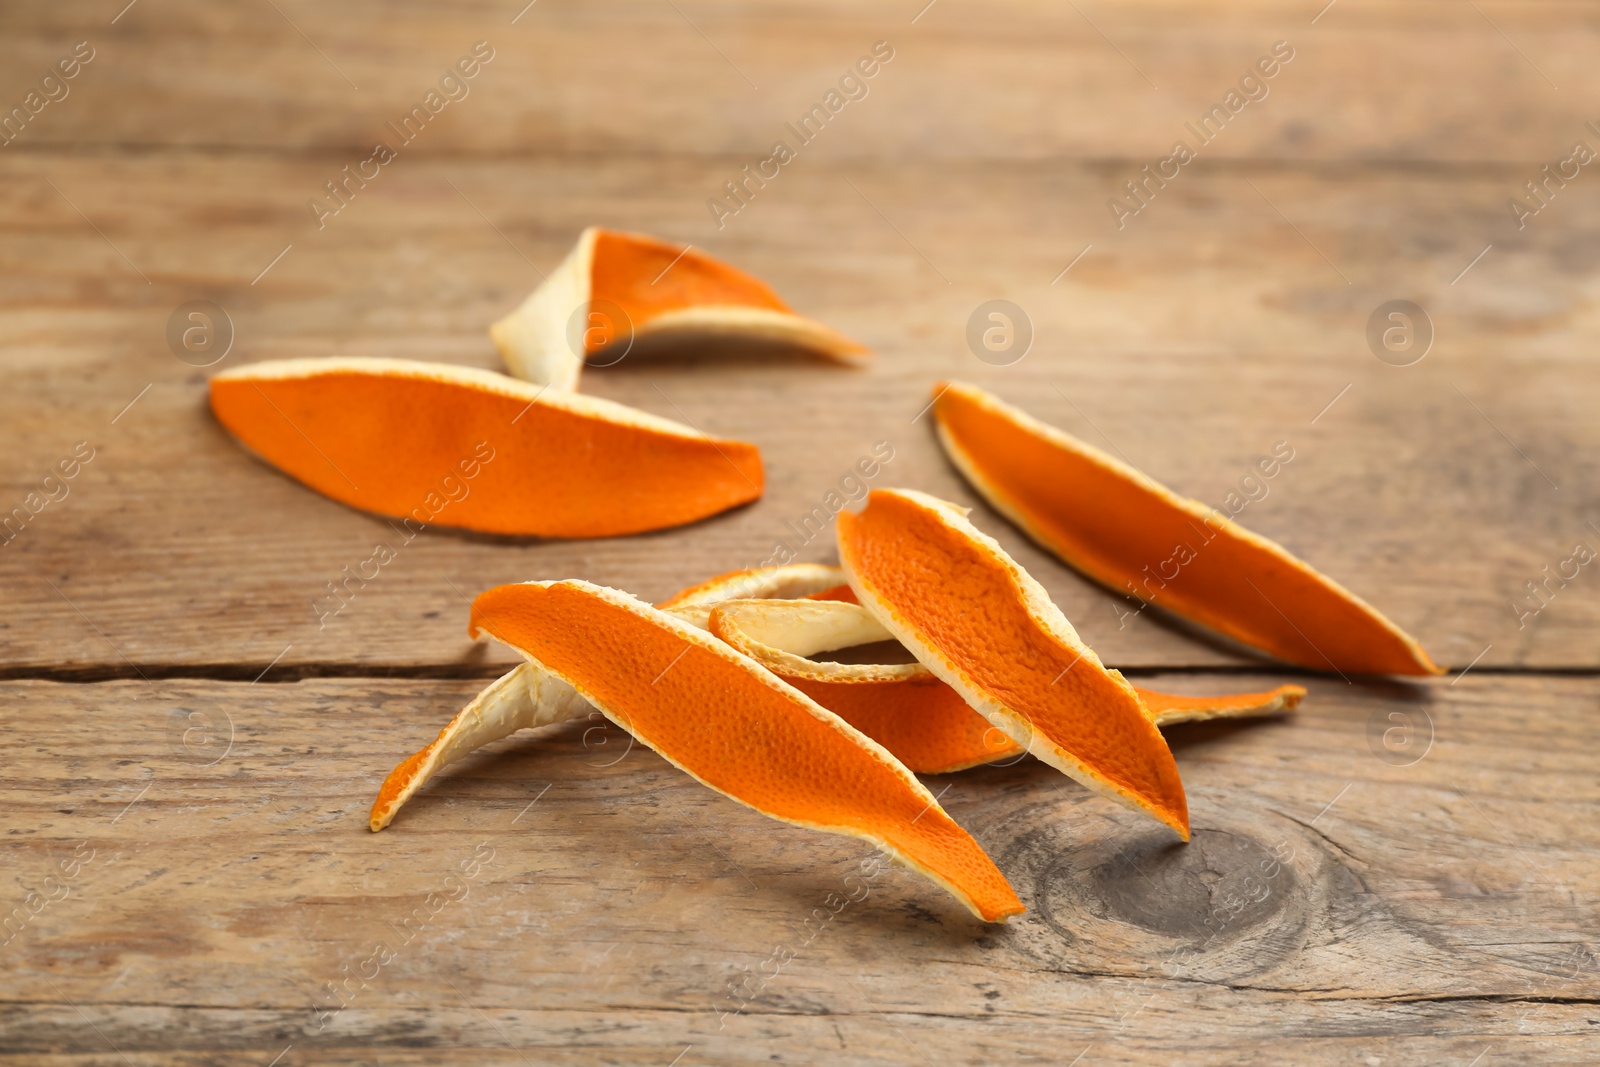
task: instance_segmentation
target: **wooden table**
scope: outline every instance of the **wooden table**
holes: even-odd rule
[[[82,41],[93,53],[0,151],[0,328],[8,387],[0,395],[0,511],[21,504],[76,447],[93,458],[0,549],[4,777],[0,777],[0,1064],[574,1063],[1589,1064],[1600,1058],[1597,916],[1600,576],[1591,565],[1536,601],[1527,592],[1581,543],[1600,549],[1599,176],[1582,166],[1519,224],[1507,203],[1597,135],[1600,29],[1587,6],[1558,3],[958,3],[488,2],[417,5],[95,0],[0,10],[0,105],[17,106]],[[612,728],[565,728],[500,742],[442,776],[381,836],[364,819],[380,778],[510,660],[465,638],[466,598],[504,581],[579,576],[652,597],[758,560],[879,440],[895,450],[879,479],[959,500],[1039,578],[1105,661],[1152,685],[1203,693],[1294,678],[1124,605],[1033,548],[954,476],[918,414],[940,376],[972,379],[1213,504],[1277,441],[1296,457],[1242,517],[1380,606],[1458,673],[1427,684],[1311,678],[1302,710],[1281,720],[1172,729],[1197,828],[1189,847],[1031,760],[929,781],[950,812],[990,850],[1030,910],[1004,927],[981,927],[923,880],[893,869],[837,914],[826,903],[867,855],[860,845],[776,824],[705,790]],[[860,372],[776,353],[654,352],[587,375],[585,389],[762,446],[770,482],[758,504],[688,528],[611,541],[544,543],[427,531],[335,618],[316,618],[325,583],[369,555],[383,524],[311,493],[243,454],[207,414],[206,375],[254,359],[348,353],[498,365],[484,327],[522,299],[589,223],[648,231],[728,259],[879,352]],[[719,229],[706,204],[881,40],[895,56],[796,159]],[[400,155],[321,228],[307,205],[482,40],[494,57]],[[1294,56],[1120,229],[1108,200],[1162,159],[1281,40]],[[1020,304],[1035,331],[1027,356],[1004,367],[978,360],[965,341],[969,315],[991,298]],[[222,306],[234,329],[230,354],[209,370],[174,357],[168,321],[193,299]],[[1374,310],[1403,298],[1426,310],[1432,347],[1415,363],[1367,341]],[[800,557],[834,558],[820,537]]]

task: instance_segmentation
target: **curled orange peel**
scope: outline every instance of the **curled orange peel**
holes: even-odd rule
[[[725,335],[790,344],[841,360],[854,361],[869,355],[867,349],[827,326],[795,314],[766,283],[690,247],[674,245],[649,236],[591,227],[585,230],[565,260],[514,312],[494,324],[489,331],[511,372],[527,381],[575,391],[585,359],[620,359],[635,338],[662,334]]]
[[[824,652],[894,639],[875,617],[855,603],[854,593],[847,587],[829,589],[805,600],[733,600],[714,607],[709,618],[711,632],[835,713],[882,745],[916,773],[948,773],[1022,754],[1023,747],[988,722],[922,664],[845,664],[808,658]],[[1134,686],[1145,712],[1157,726],[1224,717],[1264,716],[1296,707],[1306,691],[1298,685],[1283,685],[1269,691],[1215,696],[1182,696]]]
[[[613,402],[535,386],[494,372],[452,365],[382,359],[342,358],[253,363],[218,375],[210,383],[211,406],[219,421],[250,451],[311,488],[354,507],[396,518],[499,534],[568,538],[623,535],[696,521],[759,497],[764,479],[759,450],[752,444],[709,437],[690,427]]]
[[[972,709],[960,695],[920,664],[844,664],[807,658],[819,653],[892,639],[875,617],[856,604],[829,600],[734,600],[711,609],[710,632],[881,744],[914,773],[947,773],[1017,754],[1022,748]]]
[[[433,742],[395,767],[382,783],[368,820],[374,833],[389,825],[404,804],[441,770],[477,749],[524,729],[584,718],[593,710],[569,685],[526,661],[489,685],[448,722]],[[833,585],[843,575],[841,569],[814,564],[791,564],[733,571],[682,590],[658,606],[690,624],[704,629],[714,604],[737,596],[786,597]]]
[[[806,597],[837,586],[843,578],[843,571],[837,567],[811,563],[795,563],[786,565],[731,571],[680,591],[656,606],[706,629],[711,610],[716,604],[735,599],[790,599]]]
[[[953,464],[993,507],[1063,561],[1116,592],[1132,595],[1288,662],[1318,670],[1415,675],[1443,673],[1414,639],[1353,592],[1313,569],[1275,542],[1249,531],[1215,509],[1177,494],[1126,464],[971,385],[953,382],[938,385],[933,406],[938,437]]]
[[[1155,818],[1188,840],[1189,823],[1185,796],[1174,758],[1132,686],[1116,671],[1106,669],[1037,582],[1005,554],[997,542],[977,530],[958,507],[917,491],[876,489],[860,513],[841,512],[836,521],[840,559],[860,603],[931,672],[958,692],[973,709],[1036,757],[1093,790]]]
[[[491,684],[455,716],[433,742],[398,765],[383,781],[369,817],[369,827],[375,832],[387,827],[401,808],[423,785],[443,768],[483,746],[518,731],[583,717],[591,710],[587,702],[568,683],[524,663]]]
[[[782,822],[867,840],[944,888],[979,918],[997,922],[1024,909],[1007,881],[975,840],[950,819],[930,792],[881,746],[729,646],[691,624],[618,591],[578,580],[499,586],[474,600],[471,626],[518,650],[540,669],[564,681],[599,710],[666,759],[712,789]]]

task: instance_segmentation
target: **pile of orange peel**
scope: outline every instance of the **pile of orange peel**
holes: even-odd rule
[[[958,506],[911,489],[874,489],[861,512],[840,512],[836,526],[839,567],[808,563],[735,571],[685,589],[658,606],[580,579],[494,587],[475,598],[468,632],[510,646],[526,661],[484,689],[432,741],[389,773],[370,812],[371,830],[382,830],[433,776],[474,750],[518,731],[602,714],[704,785],[779,821],[863,839],[942,887],[979,918],[996,923],[1025,910],[1003,873],[917,778],[1028,755],[1189,839],[1186,792],[1160,727],[1175,723],[1291,711],[1307,692],[1298,685],[1224,696],[1183,696],[1135,687],[1087,646],[1041,586]],[[778,341],[847,362],[869,353],[828,326],[798,316],[763,282],[702,254],[644,236],[591,229],[541,287],[489,332],[515,377],[451,365],[381,359],[286,360],[251,364],[211,379],[212,410],[247,449],[312,488],[354,507],[404,520],[483,441],[493,441],[495,464],[477,468],[473,491],[437,522],[478,531],[541,537],[606,537],[690,523],[759,497],[763,470],[756,445],[710,437],[688,426],[575,392],[582,365],[648,334]],[[970,384],[939,383],[931,407],[940,445],[967,482],[1002,516],[1079,573],[1279,660],[1312,670],[1405,675],[1441,674],[1416,641],[1361,599],[1272,541]],[[915,662],[832,663],[822,653],[897,641]],[[1153,561],[1178,558],[1176,574],[1135,585]]]

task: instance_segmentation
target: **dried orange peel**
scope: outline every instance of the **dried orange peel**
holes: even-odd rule
[[[1361,598],[1291,554],[1279,544],[1246,529],[1211,507],[1178,495],[1128,465],[964,382],[939,384],[933,406],[939,440],[955,466],[995,509],[1065,562],[1114,591],[1132,595],[1290,663],[1337,672],[1424,675],[1442,673],[1417,642]]]
[[[852,590],[834,587],[805,600],[733,600],[712,608],[709,621],[711,632],[880,743],[915,773],[948,773],[1021,754],[1024,748],[968,706],[961,696],[921,664],[845,664],[807,658],[825,652],[894,639],[875,617],[855,603]],[[1223,717],[1263,716],[1295,708],[1306,691],[1298,685],[1283,685],[1269,691],[1215,696],[1184,696],[1133,686],[1146,713],[1158,726]]]
[[[1159,726],[1226,718],[1258,717],[1296,709],[1308,691],[1300,685],[1284,684],[1267,691],[1197,696],[1173,694],[1135,686],[1151,719]]]
[[[807,597],[838,586],[844,572],[838,567],[808,563],[795,563],[770,567],[743,569],[726,573],[680,591],[656,606],[705,629],[711,610],[715,605],[734,599],[791,599]]]
[[[732,648],[689,623],[617,591],[579,580],[501,586],[481,594],[473,604],[472,627],[518,650],[542,670],[565,681],[606,716],[706,786],[782,822],[869,840],[905,865],[931,878],[982,919],[995,922],[1024,910],[1015,893],[981,847],[945,813],[931,793],[881,746]]]
[[[896,638],[983,717],[1038,758],[1094,790],[1159,820],[1188,840],[1189,822],[1185,796],[1174,758],[1131,685],[1084,644],[1042,587],[953,505],[916,491],[877,489],[860,513],[841,512],[836,521],[841,561],[859,601]]]
[[[1177,695],[1134,685],[1152,719],[1159,725],[1205,720],[1214,718],[1262,716],[1296,708],[1306,694],[1305,687],[1289,684],[1268,691],[1202,696]],[[855,618],[838,622],[840,642],[826,644],[818,643],[826,626],[822,619],[814,618],[808,621],[816,647],[802,655],[848,647],[845,638],[861,634],[861,644],[892,640],[892,635],[879,624],[870,632]],[[803,598],[810,601],[838,601],[859,606],[859,600],[848,584],[829,587]],[[782,635],[782,617],[767,624],[766,632]],[[781,613],[787,609],[774,605],[772,610]],[[836,568],[826,568],[830,571],[843,572]]]
[[[381,359],[342,358],[251,363],[211,379],[211,404],[218,420],[250,450],[311,488],[357,508],[401,519],[499,534],[569,538],[623,535],[696,521],[759,497],[765,479],[758,449],[752,444],[709,437],[690,427],[606,400],[537,387],[501,374],[454,365]]]
[[[428,746],[405,760],[386,777],[369,815],[370,829],[378,832],[390,824],[401,807],[436,773],[475,750],[518,731],[583,717],[591,707],[570,685],[525,663],[495,681],[463,708]]]
[[[796,315],[766,283],[698,251],[647,236],[591,227],[585,230],[565,260],[514,312],[494,324],[489,331],[511,372],[527,381],[575,391],[586,358],[605,359],[608,350],[624,353],[635,338],[660,334],[725,335],[790,344],[841,360],[855,361],[869,354],[864,347],[823,324]]]
[[[395,767],[383,782],[368,821],[373,832],[391,824],[401,807],[441,770],[475,750],[521,730],[584,718],[594,709],[572,687],[530,663],[521,664],[485,688],[446,725],[433,742]],[[680,591],[658,607],[703,630],[713,605],[736,596],[771,597],[801,596],[812,590],[834,586],[843,573],[839,568],[813,564],[792,564],[734,571]]]
[[[885,747],[911,771],[944,774],[1019,753],[1021,747],[969,707],[963,697],[920,664],[843,664],[806,658],[824,652],[892,639],[875,617],[858,605],[831,600],[735,600],[712,608],[709,622],[712,633]]]

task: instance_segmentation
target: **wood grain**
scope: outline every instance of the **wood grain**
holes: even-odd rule
[[[1594,680],[1468,678],[1455,685],[1360,687],[1318,681],[1299,713],[1283,719],[1171,731],[1195,816],[1191,845],[1031,761],[929,780],[948,808],[995,856],[1030,910],[1004,927],[984,927],[917,876],[895,870],[847,884],[868,853],[858,844],[773,823],[704,789],[610,727],[579,723],[500,742],[436,779],[382,835],[366,830],[365,812],[387,767],[426,739],[475,686],[459,681],[5,683],[6,704],[60,709],[13,725],[7,807],[0,814],[9,911],[48,875],[84,841],[93,856],[0,950],[0,1062],[109,1063],[111,1042],[138,1063],[269,1060],[293,1042],[288,1062],[666,1062],[692,1044],[683,1062],[924,1062],[1063,1062],[1092,1045],[1085,1062],[1156,1063],[1441,1062],[1495,1047],[1503,1062],[1585,1063],[1600,985],[1587,884],[1599,842],[1591,751],[1600,740]],[[1221,680],[1156,675],[1150,684],[1193,691]],[[775,977],[763,966],[778,945],[796,955]],[[326,985],[358,972],[345,1005]],[[383,943],[394,958],[368,964]]]
[[[0,552],[0,706],[6,709],[0,805],[0,1065],[930,1063],[1473,1065],[1593,1063],[1600,969],[1594,899],[1600,580],[1587,566],[1527,615],[1528,586],[1599,535],[1598,208],[1587,166],[1520,228],[1507,203],[1594,131],[1596,18],[1566,2],[912,3],[501,2],[202,5],[75,1],[0,7],[0,117],[82,40],[95,57],[0,150],[0,517],[84,442],[94,455]],[[463,636],[469,597],[498,582],[579,575],[652,598],[791,546],[800,559],[832,559],[831,544],[790,530],[880,440],[895,449],[878,480],[977,503],[939,454],[922,411],[937,378],[972,379],[1197,498],[1219,504],[1257,455],[1286,440],[1296,457],[1241,516],[1375,603],[1466,676],[1411,686],[1318,680],[1294,717],[1172,730],[1197,832],[1188,847],[1031,761],[928,781],[1010,877],[1030,911],[1002,928],[982,928],[916,876],[874,869],[860,846],[769,821],[714,795],[598,720],[507,740],[449,770],[379,836],[364,828],[375,786],[507,661]],[[771,350],[644,350],[585,379],[585,390],[761,445],[769,484],[757,504],[682,530],[600,542],[533,542],[426,531],[323,626],[314,605],[390,529],[306,490],[243,454],[206,411],[206,376],[248,360],[347,353],[499,366],[484,329],[527,295],[588,224],[643,230],[723,256],[880,353],[858,372]],[[1149,684],[1192,693],[1277,684],[1286,676],[1089,586],[980,505],[973,516],[1039,577],[1093,647]],[[895,56],[799,155],[720,227],[707,205],[880,39]],[[349,204],[319,226],[308,205],[480,40],[495,57]],[[1133,216],[1126,188],[1281,39],[1295,58]],[[165,334],[175,309],[193,299],[222,305],[236,331],[231,353],[211,369],[176,359]],[[1366,332],[1378,306],[1400,298],[1423,306],[1435,333],[1425,359],[1403,368],[1376,359]],[[1026,356],[1003,367],[977,358],[966,332],[979,304],[1017,303],[1034,329]]]
[[[66,498],[0,550],[0,585],[19,611],[3,621],[9,668],[100,670],[214,664],[329,669],[362,665],[474,667],[462,599],[499,582],[580,575],[655,599],[710,575],[769,559],[780,541],[808,560],[833,557],[827,538],[804,542],[789,531],[881,439],[896,451],[879,480],[973,502],[917,417],[939,376],[971,378],[1194,496],[1216,505],[1275,441],[1290,441],[1297,458],[1240,520],[1296,550],[1410,628],[1441,663],[1488,666],[1593,667],[1599,663],[1600,582],[1585,571],[1529,619],[1512,606],[1581,540],[1600,548],[1594,528],[1599,382],[1585,353],[1596,318],[1589,299],[1600,213],[1592,200],[1558,202],[1521,237],[1501,245],[1493,203],[1505,180],[1362,169],[1326,176],[1279,169],[1198,171],[1120,235],[1094,216],[1107,179],[1093,168],[946,167],[934,187],[914,168],[806,164],[711,249],[767,277],[797,306],[871,343],[881,354],[865,372],[772,353],[640,353],[586,378],[585,389],[763,447],[769,488],[758,504],[685,529],[605,542],[502,542],[429,530],[343,612],[319,628],[315,603],[390,530],[381,522],[316,496],[244,455],[208,415],[204,371],[174,359],[163,336],[168,316],[186,299],[210,299],[229,309],[238,337],[226,361],[351,353],[498,365],[483,329],[556,263],[582,222],[595,221],[708,240],[697,199],[725,165],[689,159],[653,162],[646,182],[633,162],[435,164],[410,159],[320,232],[294,215],[324,163],[32,156],[10,158],[4,274],[14,298],[0,312],[15,388],[0,397],[0,420],[14,431],[0,499],[16,504],[79,439],[99,449]],[[1109,662],[1130,666],[1240,663],[1090,587],[982,508],[979,522],[1013,549]],[[1364,337],[1372,309],[1400,293],[1429,307],[1439,339],[1421,363],[1401,369],[1375,359]],[[1012,367],[983,364],[966,346],[967,319],[982,301],[1013,299],[1034,321],[1034,347]],[[152,281],[148,286],[49,184],[54,181]],[[1457,286],[1449,283],[1488,235],[1497,245]],[[1313,249],[1247,182],[1300,220]],[[1090,236],[1096,246],[1055,286],[1050,282]],[[289,243],[295,247],[254,286],[250,280]],[[898,235],[849,184],[894,216]]]
[[[416,148],[441,155],[737,154],[752,162],[879,40],[891,42],[896,57],[827,128],[821,152],[898,159],[1156,159],[1280,40],[1295,56],[1212,147],[1219,158],[1541,164],[1554,161],[1583,133],[1600,80],[1591,60],[1600,30],[1583,4],[1342,1],[1312,24],[1323,4],[1160,0],[1062,5],[1030,0],[974,5],[905,3],[746,4],[540,1],[513,23],[524,2],[480,0],[399,8],[371,0],[328,7],[303,0],[205,7],[144,1],[112,26],[102,4],[14,5],[0,16],[0,100],[18,101],[74,42],[88,39],[99,52],[66,101],[46,107],[19,145],[206,146],[248,151],[365,149],[431,89],[448,66],[480,39],[496,51],[463,102],[447,106]]]

